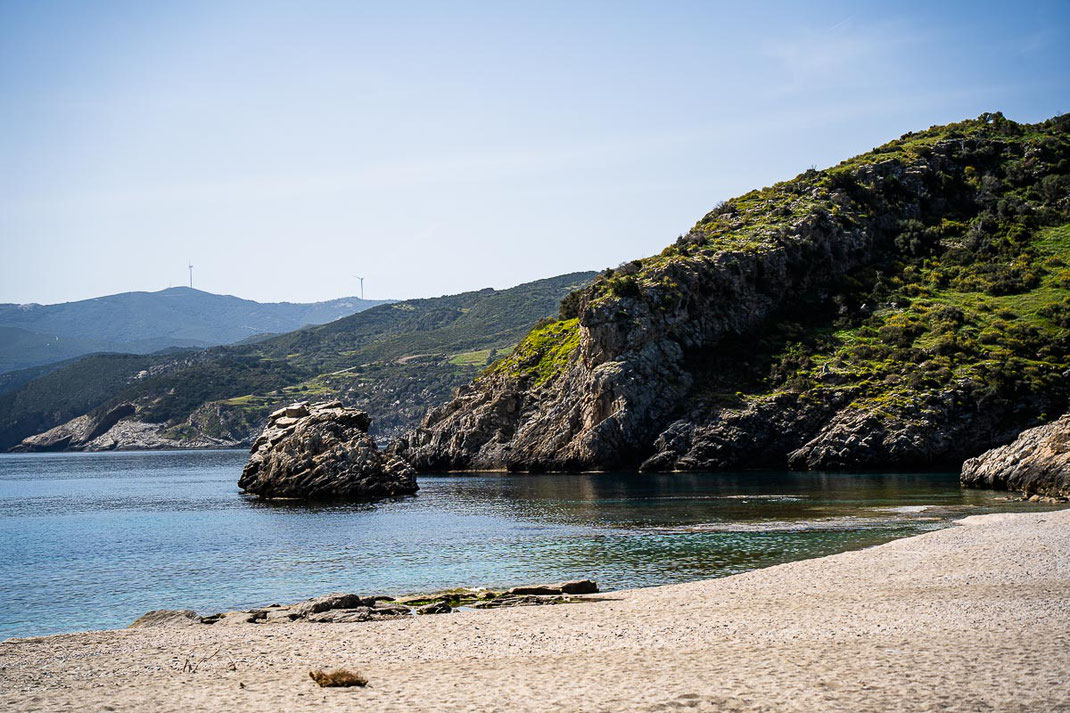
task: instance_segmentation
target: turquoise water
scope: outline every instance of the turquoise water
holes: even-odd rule
[[[419,496],[372,505],[307,506],[262,504],[241,494],[235,484],[247,454],[240,451],[8,455],[0,457],[0,638],[125,626],[144,611],[157,608],[188,608],[206,612],[294,601],[332,591],[402,594],[458,586],[505,586],[591,576],[604,588],[627,588],[722,576],[786,561],[835,553],[946,525],[953,517],[1015,507],[990,492],[960,490],[955,474],[818,474],[810,473],[513,475],[421,476]]]

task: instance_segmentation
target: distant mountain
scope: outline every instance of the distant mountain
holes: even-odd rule
[[[92,352],[150,353],[169,347],[203,347],[233,343],[268,334],[286,333],[305,326],[323,324],[394,300],[367,300],[351,297],[316,303],[263,303],[181,287],[154,292],[129,292],[92,299],[51,305],[25,304],[0,304],[0,373],[60,361]]]
[[[429,299],[409,300],[380,306],[322,325],[242,343],[174,354],[93,354],[45,373],[40,368],[0,375],[0,451],[12,447],[28,436],[56,429],[34,443],[33,448],[152,448],[230,445],[249,440],[276,406],[296,400],[338,398],[369,411],[378,437],[398,434],[417,423],[429,404],[440,403],[494,360],[500,351],[510,349],[537,319],[557,314],[562,297],[590,283],[596,274],[587,272],[549,278],[502,290],[488,289]]]

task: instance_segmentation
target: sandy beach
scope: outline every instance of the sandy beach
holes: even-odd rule
[[[863,550],[781,565],[728,578],[598,595],[585,603],[435,615],[366,623],[211,626],[105,631],[0,642],[0,706],[10,711],[668,711],[672,710],[787,711],[1070,711],[1070,509],[1052,512],[974,516],[946,529]],[[370,680],[367,688],[321,689],[308,676],[310,668],[345,667],[360,671]],[[181,671],[189,655],[208,659],[193,673]]]

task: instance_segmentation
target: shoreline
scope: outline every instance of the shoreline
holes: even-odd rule
[[[112,706],[117,710],[427,710],[853,710],[912,708],[1070,711],[1065,685],[1070,665],[1070,509],[970,516],[949,527],[858,550],[777,565],[729,577],[599,594],[579,604],[501,609],[354,623],[217,626],[116,630],[13,639],[0,643],[0,701],[11,710],[69,710]],[[320,689],[307,677],[310,669],[342,666],[360,671],[371,681],[364,689]],[[181,672],[190,656],[203,662],[196,672]]]

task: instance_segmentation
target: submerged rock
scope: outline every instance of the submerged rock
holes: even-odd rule
[[[292,405],[271,414],[268,426],[253,444],[251,456],[238,483],[241,489],[265,499],[288,498],[314,500],[372,501],[395,496],[414,494],[418,489],[413,468],[400,456],[381,452],[367,432],[370,420],[366,413],[335,401],[310,405],[306,403]]]
[[[968,487],[982,487],[1022,491],[1031,500],[1041,501],[1042,497],[1070,498],[1070,412],[1052,423],[1025,430],[1010,444],[993,449],[964,463],[960,477],[961,484]]]

